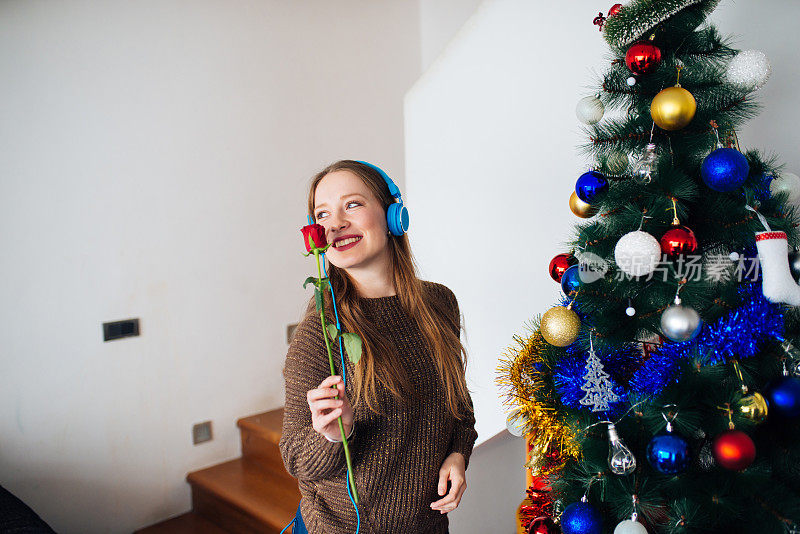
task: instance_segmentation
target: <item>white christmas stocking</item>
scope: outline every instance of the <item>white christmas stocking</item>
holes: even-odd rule
[[[762,273],[762,291],[765,298],[774,303],[784,303],[796,306],[800,305],[800,287],[791,274],[788,262],[788,243],[786,234],[781,231],[756,232],[756,245]]]

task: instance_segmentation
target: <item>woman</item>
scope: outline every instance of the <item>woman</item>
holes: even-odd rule
[[[328,243],[329,276],[335,295],[343,332],[357,332],[364,342],[364,355],[355,366],[345,357],[346,386],[340,374],[331,377],[319,318],[312,301],[290,344],[284,371],[286,396],[281,452],[287,471],[298,480],[302,497],[300,512],[309,533],[355,533],[357,520],[346,486],[346,466],[337,419],[341,416],[347,433],[359,498],[360,532],[367,534],[440,534],[449,532],[446,514],[457,507],[466,488],[465,473],[475,439],[473,407],[464,376],[466,357],[460,338],[460,315],[455,295],[444,285],[418,280],[407,236],[393,224],[394,235],[389,229],[386,212],[394,202],[389,185],[391,181],[379,168],[360,162],[345,159],[329,166],[312,179],[308,202],[309,214],[324,227]],[[324,303],[332,318],[333,309],[329,292]],[[338,344],[333,359],[339,363]]]

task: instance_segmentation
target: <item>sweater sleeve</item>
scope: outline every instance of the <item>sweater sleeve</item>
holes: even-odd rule
[[[468,392],[467,399],[470,411],[466,414],[462,420],[456,420],[451,438],[450,453],[457,452],[463,454],[465,461],[465,468],[469,466],[469,461],[474,444],[477,438],[477,433],[475,429],[475,424],[474,409],[471,397]],[[448,303],[457,334],[460,338],[461,326],[461,319],[459,306],[456,298],[452,291],[442,285],[445,291],[446,299]]]
[[[313,481],[332,477],[344,473],[346,469],[342,442],[331,442],[313,429],[311,415],[307,400],[307,392],[315,388],[330,374],[330,370],[319,317],[313,313],[308,313],[298,326],[288,350],[284,369],[285,389],[285,401],[282,434],[279,445],[284,464],[289,474],[298,479]]]
[[[451,440],[450,453],[457,452],[461,453],[464,457],[465,461],[465,469],[468,467],[470,458],[477,435],[475,428],[474,430],[475,421],[474,412],[470,411],[462,420],[457,420],[455,424]],[[471,397],[468,397],[470,409],[473,408]]]

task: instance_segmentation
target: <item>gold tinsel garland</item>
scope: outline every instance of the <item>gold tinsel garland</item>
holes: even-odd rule
[[[568,458],[580,458],[580,449],[577,443],[575,430],[558,420],[556,413],[556,400],[547,394],[543,379],[546,363],[541,356],[547,345],[539,329],[531,326],[532,334],[525,339],[518,336],[513,336],[518,345],[511,347],[501,356],[498,371],[497,383],[506,393],[505,405],[510,407],[514,416],[522,418],[526,424],[526,432],[529,436],[529,443],[533,450],[530,462],[525,466],[532,470],[534,476],[546,477],[561,468]],[[561,461],[556,464],[546,461],[548,453],[556,450]]]

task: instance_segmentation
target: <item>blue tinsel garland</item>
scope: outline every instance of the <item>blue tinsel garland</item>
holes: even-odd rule
[[[698,337],[694,340],[681,343],[667,343],[635,372],[629,383],[629,390],[638,394],[649,395],[657,394],[678,378],[677,374],[681,360],[697,357],[701,366],[712,365],[727,361],[731,358],[748,358],[757,354],[765,341],[773,339],[782,339],[784,322],[781,306],[771,303],[763,296],[760,284],[744,284],[739,288],[743,298],[742,306],[711,324],[706,324]]]
[[[747,358],[756,355],[765,341],[773,339],[782,340],[784,319],[781,306],[771,303],[764,298],[759,283],[740,285],[743,302],[741,306],[712,324],[705,324],[699,336],[693,340],[682,343],[665,343],[633,373],[626,387],[613,379],[624,374],[624,369],[630,369],[635,353],[624,349],[600,356],[606,372],[610,375],[614,393],[620,397],[620,402],[610,412],[615,413],[627,399],[628,395],[647,396],[657,395],[677,379],[681,361],[696,357],[701,365],[713,365],[726,361],[732,357]],[[583,389],[587,353],[580,343],[574,343],[566,349],[567,354],[558,362],[553,370],[553,377],[557,392],[563,405],[576,409],[590,409],[579,404],[585,393]]]

